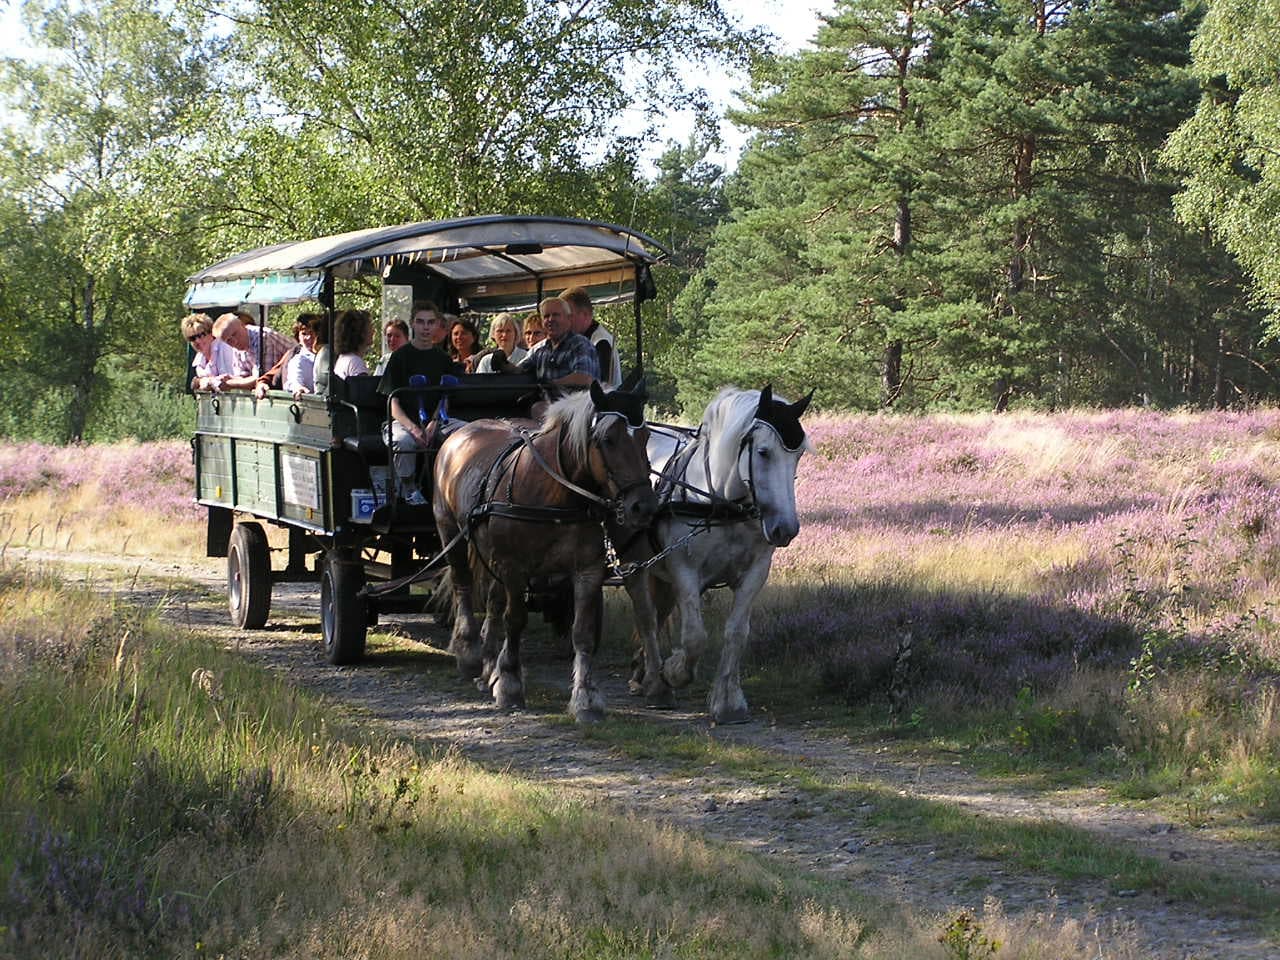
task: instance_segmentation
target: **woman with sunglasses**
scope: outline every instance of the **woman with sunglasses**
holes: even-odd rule
[[[213,319],[204,313],[193,313],[181,319],[182,334],[196,352],[192,364],[194,375],[190,385],[192,390],[219,391],[232,372],[232,347],[212,335]]]

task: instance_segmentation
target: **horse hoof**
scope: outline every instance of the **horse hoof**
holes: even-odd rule
[[[651,708],[661,710],[672,710],[678,705],[674,691],[667,684],[662,684],[657,689],[644,691],[647,705]]]
[[[687,657],[683,651],[676,651],[663,663],[662,675],[667,684],[673,688],[681,688],[688,685],[692,679],[692,669]]]
[[[713,711],[712,718],[713,725],[734,725],[747,723],[749,719],[749,711],[745,706],[740,708],[728,709],[723,710],[717,713]]]
[[[525,708],[526,704],[523,689],[509,689],[500,684],[494,686],[493,695],[495,706],[500,710],[506,712]]]
[[[575,721],[580,724],[594,724],[602,722],[605,717],[605,710],[598,708],[586,708],[573,713]]]
[[[495,671],[492,681],[492,693],[496,706],[503,711],[508,711],[524,708],[526,704],[523,685],[518,676]]]
[[[457,669],[460,680],[475,680],[479,686],[482,682],[483,666],[482,661],[478,660],[465,659],[459,658],[457,661]]]

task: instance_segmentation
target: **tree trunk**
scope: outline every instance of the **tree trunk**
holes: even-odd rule
[[[1032,187],[1032,173],[1037,144],[1034,136],[1028,135],[1018,139],[1014,146],[1012,195],[1015,200],[1031,195]],[[1011,254],[1008,269],[1008,288],[1010,295],[1022,291],[1025,281],[1026,263],[1026,253],[1030,243],[1030,227],[1025,219],[1020,218],[1014,223]]]
[[[903,45],[896,58],[897,76],[897,109],[896,130],[900,136],[910,124],[910,99],[908,83],[915,43],[914,32],[914,4],[907,4],[905,10]],[[896,401],[902,390],[902,360],[904,345],[900,337],[890,337],[885,345],[882,373],[882,406],[889,407]],[[907,256],[912,240],[911,184],[908,178],[903,178],[899,184],[899,195],[896,203],[893,230],[893,242],[894,254],[900,261]],[[895,291],[892,305],[895,312],[902,311],[906,292],[900,288]]]
[[[1218,328],[1213,373],[1212,401],[1214,409],[1221,410],[1226,409],[1226,384],[1224,376],[1225,332],[1222,328]]]
[[[81,351],[76,378],[72,386],[72,394],[69,404],[67,421],[68,425],[67,440],[72,443],[79,443],[83,441],[86,425],[91,392],[96,371],[97,353],[97,341],[95,327],[95,278],[91,275],[86,279],[83,293],[84,297],[80,327],[82,336],[80,347]]]
[[[992,388],[993,406],[993,412],[999,414],[1006,412],[1011,397],[1012,389],[1008,376],[1000,376],[995,381]]]
[[[883,356],[882,406],[889,407],[897,400],[902,388],[901,369],[903,350],[903,341],[899,339],[892,339],[887,344]]]

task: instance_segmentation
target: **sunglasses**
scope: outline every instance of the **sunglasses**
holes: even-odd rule
[[[213,335],[210,332],[207,331],[191,335],[186,338],[189,343],[194,343],[204,337]]]

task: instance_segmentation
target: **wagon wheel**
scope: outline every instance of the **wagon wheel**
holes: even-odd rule
[[[237,524],[232,534],[228,549],[227,577],[229,610],[233,624],[239,629],[258,629],[265,625],[270,609],[272,580],[269,549],[265,533],[261,525],[255,522]]]
[[[363,563],[340,556],[335,550],[326,555],[321,584],[321,619],[326,658],[331,664],[340,665],[354,663],[361,659],[365,650],[368,620],[365,600],[358,594],[365,584]]]

